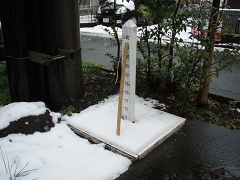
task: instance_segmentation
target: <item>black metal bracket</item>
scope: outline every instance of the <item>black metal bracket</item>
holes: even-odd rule
[[[80,47],[78,48],[69,50],[58,48],[60,49],[58,49],[61,55],[59,55],[53,56],[42,53],[37,52],[29,50],[27,51],[29,56],[29,60],[46,66],[49,66],[49,63],[52,61],[62,59],[70,60],[74,60],[74,53],[81,51],[82,48]],[[0,48],[4,48],[3,44]]]
[[[74,60],[74,54],[77,52],[81,51],[82,48],[80,47],[78,48],[69,50],[65,49],[59,48],[58,49],[61,55],[65,56],[66,60]]]
[[[58,56],[53,56],[42,53],[37,52],[28,50],[29,60],[43,65],[49,66],[49,63],[52,61],[62,59],[66,56],[56,55]]]

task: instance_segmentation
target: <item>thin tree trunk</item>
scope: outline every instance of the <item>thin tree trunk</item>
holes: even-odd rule
[[[174,52],[174,46],[176,34],[176,18],[178,10],[179,10],[180,4],[181,1],[178,1],[177,4],[173,17],[172,26],[172,30],[171,45],[169,51],[170,56],[171,54],[171,59],[169,60],[169,64],[168,68],[169,72],[171,68],[172,68]]]
[[[212,6],[211,15],[209,22],[208,33],[208,42],[206,48],[206,52],[208,53],[208,57],[204,60],[202,75],[203,81],[199,90],[199,93],[197,98],[197,102],[202,105],[207,104],[208,99],[209,89],[211,78],[212,77],[208,75],[210,75],[212,66],[211,66],[213,59],[214,51],[215,37],[216,33],[218,16],[219,12],[220,0],[213,0]]]
[[[151,84],[153,83],[152,76],[151,60],[151,59],[150,55],[151,57],[150,48],[149,40],[148,36],[149,38],[149,33],[147,29],[147,25],[145,28],[145,38],[146,36],[145,40],[147,47],[147,82]]]
[[[170,90],[171,92],[173,83],[171,80],[171,75],[170,77],[172,66],[173,66],[174,52],[174,46],[176,35],[176,19],[178,10],[180,6],[180,2],[182,1],[178,1],[177,4],[177,5],[174,12],[171,27],[172,25],[172,35],[171,40],[170,38],[171,44],[169,50],[169,54],[170,56],[168,64],[168,72],[166,82],[166,86],[167,90]]]

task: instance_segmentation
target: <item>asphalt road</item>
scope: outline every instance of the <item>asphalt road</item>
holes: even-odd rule
[[[113,54],[115,57],[117,53],[117,44],[115,39],[111,38],[89,35],[82,33],[81,34],[82,57],[82,60],[96,63],[101,64],[106,68],[108,69],[112,69],[111,58],[110,58],[104,54],[108,53]],[[240,63],[237,63],[232,66],[232,72],[223,71],[220,73],[218,78],[213,78],[210,87],[210,93],[219,96],[237,100],[240,100]],[[137,53],[137,57],[141,57],[140,53]]]
[[[111,58],[110,58],[104,54],[108,53],[112,54],[115,56],[117,53],[117,45],[115,40],[110,38],[103,37],[97,36],[81,35],[82,56],[82,58],[83,61],[93,62],[98,64],[102,64],[105,68],[110,69],[111,69]]]

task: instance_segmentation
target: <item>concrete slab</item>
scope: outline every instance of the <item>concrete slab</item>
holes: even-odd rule
[[[76,133],[96,143],[104,143],[108,149],[118,153],[126,156],[133,160],[137,160],[142,158],[157,146],[165,140],[180,128],[185,123],[186,119],[176,116],[150,107],[157,103],[153,100],[147,101],[136,96],[135,107],[135,118],[137,122],[133,123],[127,120],[121,120],[121,132],[120,136],[116,135],[116,130],[118,102],[118,96],[113,96],[108,99],[104,102],[90,107],[79,114],[72,116],[67,122],[70,128]]]

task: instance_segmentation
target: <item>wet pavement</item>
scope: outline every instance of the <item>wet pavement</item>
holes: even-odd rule
[[[197,120],[191,120],[186,122],[186,123],[181,130],[170,137],[145,157],[132,165],[127,171],[120,176],[117,180],[139,180],[148,179],[152,180],[179,179],[191,179],[195,180],[202,179],[217,179],[221,180],[226,179],[240,179],[240,133],[229,129],[208,123]]]

